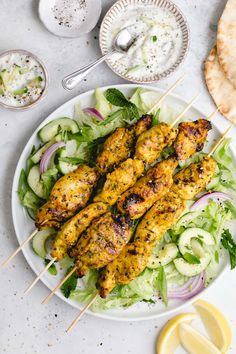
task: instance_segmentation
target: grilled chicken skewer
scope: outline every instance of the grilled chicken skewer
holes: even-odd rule
[[[79,260],[74,268],[74,272],[78,267],[78,275],[81,276],[85,273],[88,268],[93,267],[101,267],[109,260],[117,256],[117,253],[119,253],[121,248],[119,243],[119,247],[117,250],[115,244],[111,248],[109,241],[109,236],[106,236],[106,233],[102,235],[97,228],[92,225],[80,238],[76,246],[72,251],[70,255],[73,256],[77,256]],[[199,123],[197,120],[194,124],[196,130],[200,129],[201,125],[207,132],[211,127],[210,123],[206,124],[206,120],[199,120]],[[57,289],[61,286],[59,284],[54,290],[42,303],[46,303]],[[108,244],[109,246],[106,251],[106,256],[101,257],[102,250],[104,249],[104,244]],[[172,159],[172,163],[176,163],[177,166],[176,159]],[[124,245],[127,241],[127,238],[124,238]],[[161,176],[163,177],[164,173],[162,171]],[[96,227],[97,221],[94,221]],[[93,229],[96,229],[96,232],[93,232]],[[206,139],[207,133],[204,135]],[[197,131],[194,131],[195,136]],[[196,140],[196,147],[198,143]],[[191,155],[191,148],[189,152]],[[150,180],[149,178],[145,182]],[[173,169],[171,174],[173,174]],[[143,213],[147,210],[145,209]],[[142,178],[145,179],[145,176]],[[99,243],[99,239],[100,241],[100,246]],[[100,259],[103,258],[103,261]]]
[[[92,191],[98,179],[98,173],[96,169],[85,165],[80,165],[76,170],[60,178],[55,184],[51,192],[49,199],[39,210],[36,217],[36,223],[37,229],[18,247],[16,251],[5,260],[2,264],[3,267],[8,264],[11,259],[20,251],[25,244],[31,240],[34,235],[38,232],[38,230],[50,227],[59,228],[60,222],[72,216],[79,208],[83,208],[87,203],[92,193]]]
[[[211,156],[223,140],[229,131],[233,127],[233,123],[225,132],[221,138],[212,149],[211,152],[198,163],[194,163],[178,173],[174,178],[174,183],[169,194],[165,196],[149,210],[137,228],[134,242],[127,245],[118,257],[103,270],[99,278],[97,285],[99,289],[94,295],[90,301],[73,321],[66,331],[71,331],[72,329],[95,300],[97,296],[106,297],[113,288],[119,284],[127,284],[144,270],[150,256],[155,243],[176,222],[185,208],[187,199],[191,199],[204,189],[213,176],[216,168],[216,162]]]

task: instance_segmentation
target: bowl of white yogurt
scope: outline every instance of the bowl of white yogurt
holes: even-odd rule
[[[47,71],[43,63],[33,54],[24,50],[11,50],[0,54],[0,106],[11,109],[18,110],[26,109],[32,107],[37,103],[45,96],[48,84],[48,76]]]
[[[126,53],[115,53],[107,59],[107,63],[113,71],[124,79],[137,83],[152,83],[166,77],[177,69],[185,57],[188,49],[189,37],[189,32],[187,23],[183,15],[176,5],[168,0],[118,0],[110,9],[105,16],[102,22],[100,32],[100,45],[102,53],[105,54],[111,50],[117,33],[124,28],[127,28],[134,38],[137,38],[134,43]]]

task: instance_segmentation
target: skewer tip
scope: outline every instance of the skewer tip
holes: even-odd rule
[[[69,333],[74,327],[77,323],[82,317],[88,309],[93,303],[95,301],[99,294],[98,290],[93,296],[91,299],[86,305],[80,312],[77,316],[72,322],[68,328],[66,329],[66,333]]]

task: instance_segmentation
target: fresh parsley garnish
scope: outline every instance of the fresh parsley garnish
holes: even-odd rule
[[[155,35],[151,36],[151,39],[154,44],[157,40],[157,37],[158,36]]]
[[[228,251],[230,259],[231,270],[235,268],[236,266],[236,244],[229,230],[227,229],[223,231],[221,235],[221,242],[224,248]]]
[[[72,291],[76,289],[77,283],[77,277],[73,274],[72,274],[61,287],[61,290],[63,294],[66,298],[70,298],[69,297]],[[66,275],[67,274],[69,274],[69,273],[72,269],[72,267],[70,267],[67,271]]]
[[[146,299],[141,300],[146,303],[155,304],[157,303],[152,299],[147,299],[149,300]]]
[[[57,269],[55,264],[53,264],[49,267],[48,272],[52,275],[57,275]],[[46,266],[47,265],[48,265],[50,261],[50,259],[45,258],[44,262]]]
[[[194,255],[191,254],[187,252],[183,255],[183,257],[188,263],[193,264],[200,264],[200,262],[199,258]]]
[[[168,305],[167,287],[167,282],[164,268],[162,265],[159,269],[157,281],[158,287],[159,290],[163,301],[166,306]]]

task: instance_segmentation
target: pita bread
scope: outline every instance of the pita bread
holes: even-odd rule
[[[208,89],[213,99],[220,111],[226,118],[235,123],[236,123],[236,90],[232,84],[225,76],[218,59],[216,47],[213,47],[205,63],[205,78]]]
[[[217,40],[217,51],[219,59],[220,64],[227,78],[231,81],[236,89],[236,0],[228,0],[227,4],[221,17],[218,25]]]

